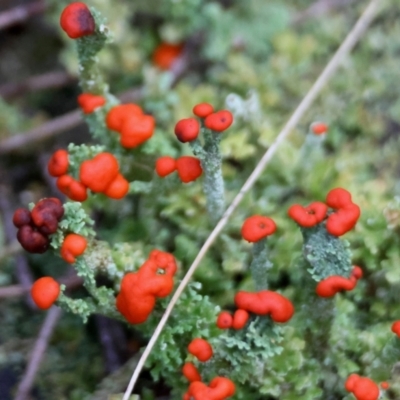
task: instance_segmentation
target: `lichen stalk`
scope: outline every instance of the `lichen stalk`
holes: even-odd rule
[[[221,134],[202,128],[202,130],[204,137],[204,145],[203,148],[198,140],[196,140],[190,143],[194,154],[199,157],[204,174],[203,189],[206,196],[206,202],[207,211],[212,222],[215,223],[221,218],[225,209],[224,181],[222,175],[222,158],[219,147],[219,144],[221,140]]]
[[[109,40],[109,31],[102,16],[95,9],[91,8],[90,10],[95,20],[96,27],[95,31],[92,35],[84,36],[78,39],[77,40],[77,49],[79,64],[80,85],[82,88],[83,92],[100,95],[108,95],[108,87],[105,83],[98,67],[99,64],[97,56],[98,53]]]
[[[265,290],[268,289],[268,277],[267,279],[268,270],[272,267],[272,263],[268,260],[268,254],[267,239],[265,238],[254,243],[253,248],[253,259],[251,263],[250,268],[251,274],[257,291]]]
[[[99,68],[99,61],[97,55],[105,45],[111,41],[111,34],[107,27],[105,18],[95,9],[91,6],[90,10],[95,22],[95,33],[77,39],[77,50],[79,65],[79,82],[83,93],[88,93],[105,97],[107,102],[105,106],[100,108],[91,114],[84,115],[90,131],[93,137],[100,140],[111,149],[114,147],[117,141],[116,136],[111,134],[105,123],[106,114],[111,107],[117,105],[119,102],[116,97],[110,94],[108,85],[105,82]]]
[[[308,270],[314,280],[318,282],[332,275],[349,276],[352,268],[351,257],[351,253],[349,249],[349,243],[345,240],[343,240],[328,233],[323,222],[312,228],[301,228],[304,242],[303,245],[303,254],[310,267]]]

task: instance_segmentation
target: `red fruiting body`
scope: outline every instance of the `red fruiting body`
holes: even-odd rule
[[[216,324],[219,329],[228,329],[232,327],[233,319],[232,315],[227,311],[223,311],[218,315],[217,319]]]
[[[184,399],[205,400],[224,400],[231,396],[235,395],[235,385],[230,379],[223,377],[217,377],[212,380],[208,386],[202,382],[196,381],[191,383],[188,391],[185,395]]]
[[[235,311],[233,318],[232,328],[236,330],[242,329],[247,323],[249,319],[249,314],[246,310],[240,309],[239,309]]]
[[[380,393],[378,385],[370,379],[365,377],[362,377],[356,374],[351,374],[348,378],[345,383],[345,389],[349,392],[353,393],[357,400],[378,400]]]
[[[188,346],[188,352],[196,357],[199,361],[204,362],[208,361],[212,356],[213,354],[213,350],[211,346],[208,341],[205,340],[200,338],[196,338],[192,340],[192,341]]]
[[[344,277],[335,275],[336,276],[331,276],[319,282],[316,288],[316,293],[321,297],[332,297],[340,291],[344,290],[349,291],[354,289],[357,283],[357,279],[355,277],[351,277],[348,279]]]
[[[157,266],[157,268],[162,269],[164,270],[165,274],[165,275],[172,276],[176,273],[177,269],[177,265],[174,257],[172,254],[155,249],[156,250],[152,250],[149,256],[149,260],[153,261]]]
[[[80,167],[80,181],[86,186],[94,192],[104,192],[111,183],[117,177],[119,170],[118,160],[110,153],[103,152],[97,155],[92,159],[83,162]]]
[[[19,208],[14,212],[13,219],[13,223],[15,227],[20,228],[25,225],[29,225],[32,223],[31,214],[29,210],[25,208]]]
[[[356,383],[360,378],[361,377],[357,374],[351,374],[347,379],[345,383],[345,389],[350,392],[352,392],[354,388]]]
[[[211,104],[207,103],[200,103],[196,105],[195,105],[193,109],[193,114],[200,118],[206,118],[206,117],[214,112],[214,108]]]
[[[242,237],[246,240],[250,242],[256,242],[268,236],[273,234],[276,230],[276,225],[274,221],[270,218],[265,216],[258,215],[254,215],[246,219],[241,229]]]
[[[360,215],[360,208],[352,202],[351,195],[348,191],[342,188],[337,188],[332,190],[327,194],[326,201],[327,205],[332,208],[337,209],[337,211],[329,216],[326,224],[326,228],[329,233],[334,236],[340,236],[352,229],[355,225]]]
[[[176,136],[180,142],[184,143],[192,141],[197,138],[200,131],[200,125],[198,121],[194,118],[186,118],[188,119],[183,119],[177,122],[176,126],[174,131]]]
[[[58,227],[58,223],[64,214],[64,209],[60,200],[56,198],[46,198],[39,201],[32,210],[31,213],[32,220],[35,225],[42,234],[48,235],[56,232]]]
[[[392,325],[391,329],[393,333],[395,333],[400,339],[400,320],[396,320],[398,321],[395,321]]]
[[[170,69],[175,61],[181,55],[183,48],[183,44],[176,44],[162,43],[157,46],[152,55],[152,60],[155,65],[161,69],[166,70]]]
[[[31,289],[31,294],[32,298],[35,303],[39,308],[44,310],[50,308],[59,296],[60,292],[60,284],[51,277],[42,277],[34,282]]]
[[[311,131],[316,135],[321,135],[327,132],[328,130],[328,125],[324,123],[320,122],[316,122],[311,125]]]
[[[119,172],[117,175],[111,183],[106,189],[104,192],[105,195],[109,197],[117,200],[121,199],[128,193],[129,189],[129,183]]]
[[[86,201],[87,197],[87,190],[86,186],[69,175],[61,175],[57,180],[56,184],[59,190],[72,200],[80,202]]]
[[[337,211],[329,216],[326,224],[326,228],[329,233],[334,236],[341,236],[351,230],[355,225],[360,215],[360,208],[355,204],[350,204],[345,207],[337,210]]]
[[[380,387],[384,390],[387,390],[390,386],[388,382],[385,381],[380,383]]]
[[[164,177],[170,174],[176,170],[176,160],[173,158],[169,156],[165,156],[158,158],[156,162],[155,169],[157,173],[160,177]]]
[[[190,362],[188,362],[183,365],[182,370],[183,375],[187,378],[189,382],[199,381],[203,380],[201,378],[201,376],[198,371],[194,364]]]
[[[328,192],[327,196],[326,197],[326,203],[329,207],[337,209],[346,207],[347,206],[351,204],[352,204],[352,198],[350,192],[342,188],[335,188]]]
[[[53,154],[48,163],[48,170],[50,175],[54,177],[58,177],[67,173],[69,165],[68,153],[66,150],[60,149],[53,153]]]
[[[121,135],[120,142],[122,146],[129,149],[134,148],[138,146],[146,141],[152,137],[155,127],[155,121],[153,117],[149,115],[133,115],[125,119],[123,123],[120,131]]]
[[[173,288],[173,276],[177,270],[177,266],[174,257],[170,254],[157,250],[153,250],[150,255],[148,260],[143,264],[137,272],[132,272],[125,275],[122,280],[120,292],[117,296],[116,301],[116,306],[120,313],[132,324],[137,324],[145,322],[155,306],[156,297],[164,297],[169,295]],[[164,270],[164,274],[159,274],[160,269]]]
[[[363,273],[362,269],[358,266],[353,266],[353,268],[351,272],[351,276],[358,280],[359,279],[363,277]]]
[[[286,322],[291,319],[294,313],[294,308],[290,300],[278,293],[272,291],[265,290],[255,293],[240,291],[235,295],[235,303],[238,308],[260,315],[269,315],[276,322]]]
[[[320,202],[314,202],[309,205],[305,207],[297,204],[293,205],[289,208],[288,213],[289,217],[291,218],[301,226],[307,228],[313,227],[325,219],[328,208],[324,203]]]
[[[120,132],[125,121],[127,119],[135,115],[143,115],[143,112],[140,106],[130,103],[128,104],[123,104],[115,106],[111,108],[106,117],[106,124],[109,129],[115,131]]]
[[[153,117],[149,115],[145,115],[140,107],[134,104],[124,104],[113,107],[108,113],[106,118],[106,122],[108,129],[121,133],[120,142],[122,146],[129,149],[134,148],[143,143],[152,137],[155,127],[155,121]]]
[[[206,118],[204,122],[205,127],[214,131],[218,132],[222,132],[229,128],[233,121],[233,117],[231,113],[227,110],[222,110],[215,113],[209,114]]]
[[[57,231],[58,223],[64,213],[64,209],[60,201],[56,198],[46,198],[39,201],[30,213],[29,210],[21,208],[16,210],[13,216],[13,222],[15,226],[19,228],[17,234],[17,239],[25,250],[32,253],[43,253],[49,248],[50,240],[47,236]]]
[[[83,254],[87,246],[87,242],[86,238],[80,235],[76,234],[68,234],[65,238],[61,247],[60,253],[62,257],[66,262],[71,263],[75,262],[77,257]]]
[[[118,295],[116,299],[116,306],[119,311],[126,319],[129,323],[134,324],[140,324],[146,321],[150,314],[153,310],[155,305],[156,299],[154,296],[141,293],[131,290],[131,296],[140,294],[140,297],[135,298],[135,301],[130,301],[127,297],[127,295],[123,296]],[[121,293],[123,289],[125,291],[126,286],[121,286]]]
[[[144,292],[153,296],[160,297],[162,298],[168,296],[171,292],[173,288],[173,276],[176,270],[175,265],[172,269],[160,267],[154,260],[148,259],[141,267],[137,274],[140,281],[140,289]],[[160,274],[158,273],[160,269],[164,269],[164,274]]]
[[[189,156],[182,156],[176,160],[176,165],[178,174],[182,182],[187,183],[195,180],[200,177],[202,173],[202,169],[201,165],[200,160],[195,157]]]
[[[28,225],[23,225],[25,226],[20,227],[17,233],[17,239],[25,250],[31,253],[35,253],[40,254],[45,252],[49,247],[50,242],[49,238],[45,235],[35,230],[32,226]]]
[[[93,34],[95,30],[95,22],[93,17],[88,7],[84,3],[80,2],[75,2],[68,5],[63,11],[60,18],[60,23],[61,27],[67,34],[70,38],[75,39],[85,36]]]
[[[85,114],[89,114],[93,112],[98,108],[102,106],[106,103],[106,99],[102,96],[98,95],[94,95],[89,93],[81,93],[83,94],[79,95],[77,100],[79,105]]]

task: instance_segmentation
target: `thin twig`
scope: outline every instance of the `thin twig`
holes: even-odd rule
[[[337,8],[343,7],[347,7],[359,0],[318,0],[310,6],[305,10],[295,14],[291,21],[291,25],[297,25],[302,23],[306,20],[310,18],[314,18],[319,17]]]
[[[47,6],[43,0],[39,0],[30,4],[22,5],[18,6],[9,10],[0,13],[0,30],[6,29],[14,25],[24,22],[34,15],[43,13],[47,7]]]
[[[24,133],[17,134],[0,141],[0,154],[5,154],[7,153],[37,142],[50,138],[58,134],[73,128],[83,121],[80,110],[75,110],[53,119],[45,123],[38,127]]]
[[[14,400],[25,400],[27,399],[44,354],[50,338],[57,323],[62,313],[61,309],[53,306],[48,312],[35,344],[27,367],[23,377],[18,387],[16,396],[15,396]]]
[[[3,287],[0,287],[0,298],[18,297],[27,293],[28,292],[28,288],[23,286],[23,285],[18,284],[16,285],[11,285]]]
[[[14,241],[7,245],[0,253],[0,262],[4,259],[8,257],[13,256],[21,252],[22,250],[22,248],[20,244],[17,240],[14,240]]]
[[[260,176],[280,145],[289,135],[298,123],[341,64],[343,60],[349,53],[360,39],[378,12],[382,0],[372,0],[349,34],[323,71],[276,138],[264,155],[235,198],[202,247],[199,253],[175,292],[149,342],[140,359],[127,388],[123,400],[128,400],[141,371],[147,359],[159,337],[174,307],[206,253],[227,223],[229,219],[244,197],[249,191]]]
[[[0,141],[0,156],[8,153],[25,147],[32,144],[48,139],[68,130],[77,127],[83,120],[81,110],[72,111],[45,123],[38,127],[23,133],[16,134]],[[183,57],[174,64],[172,72],[173,77],[171,81],[171,87],[173,87],[184,75],[188,68],[188,60],[184,57]],[[137,102],[143,97],[144,91],[142,87],[139,88],[131,89],[117,96],[122,102],[130,101]]]
[[[18,82],[6,83],[0,86],[0,96],[7,99],[23,94],[27,92],[35,92],[46,89],[62,87],[71,83],[77,81],[77,77],[75,77],[68,73],[64,71],[51,71],[43,74],[32,76],[22,81]]]
[[[38,127],[24,133],[16,134],[0,141],[0,155],[8,153],[27,146],[28,145],[48,139],[68,130],[76,127],[83,123],[83,119],[81,110],[77,109],[47,122]],[[127,92],[120,96],[121,100],[123,100],[127,98],[132,101],[139,101],[142,92],[138,90],[133,90],[128,92]]]

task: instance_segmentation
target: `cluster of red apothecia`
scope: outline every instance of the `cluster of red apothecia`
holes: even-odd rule
[[[174,284],[173,277],[177,270],[177,266],[173,255],[159,250],[153,250],[150,255],[147,261],[141,266],[137,272],[129,272],[122,278],[120,291],[116,299],[116,307],[129,323],[138,324],[145,322],[153,310],[156,303],[156,298],[162,298],[167,296],[171,293]]]
[[[201,176],[203,171],[201,165],[200,161],[198,158],[191,156],[182,156],[175,160],[175,159],[169,156],[164,156],[157,159],[155,168],[157,173],[160,177],[164,177],[170,174],[176,170],[178,175],[182,182],[187,183],[191,182],[195,180]]]
[[[278,293],[266,290],[254,293],[241,291],[235,295],[235,304],[238,308],[233,315],[227,311],[222,311],[218,316],[216,324],[221,329],[242,329],[248,322],[250,313],[258,315],[269,315],[274,322],[287,322],[293,316],[294,308],[290,300]],[[320,202],[316,202],[307,207],[293,206],[289,209],[289,214],[301,227],[310,228],[322,222],[326,217],[329,206],[334,209],[339,217],[344,219],[349,218],[352,222],[343,223],[346,227],[346,232],[354,226],[356,221],[352,215],[360,213],[358,207],[352,203],[350,193],[343,189],[337,188],[329,192],[326,201],[327,205]],[[360,267],[354,266],[349,278],[333,275],[319,282],[316,288],[316,293],[321,297],[332,297],[341,291],[354,289],[358,280],[364,275]],[[242,227],[242,237],[246,240],[254,243],[264,239],[276,232],[276,224],[270,217],[255,215],[246,219]],[[370,379],[351,374],[345,384],[345,389],[353,394],[357,400],[378,400],[380,393],[378,385]],[[391,330],[400,337],[400,320],[394,322]],[[386,382],[382,382],[381,387],[385,391],[390,385]],[[358,212],[352,211],[353,207],[357,208]],[[187,370],[193,370],[190,365]]]
[[[145,114],[141,107],[132,103],[115,105],[107,113],[105,121],[106,125],[110,130],[119,134],[120,138],[119,140],[122,147],[129,149],[135,148],[144,143],[153,136],[155,125],[155,120],[153,116]],[[87,114],[93,113],[96,109],[106,104],[106,99],[102,96],[88,93],[84,93],[78,96],[78,103],[84,113]]]
[[[66,7],[63,11],[60,18],[60,24],[63,29],[71,39],[76,39],[93,34],[96,28],[95,21],[87,5],[81,2],[73,2]],[[178,42],[178,44],[162,42],[154,50],[152,56],[152,60],[155,65],[162,70],[169,70],[177,58],[182,54],[183,48],[183,44]]]
[[[379,386],[375,382],[370,379],[366,377],[362,377],[357,374],[351,374],[347,379],[345,383],[345,388],[348,392],[352,393],[358,400],[376,400],[379,398],[380,394]],[[383,388],[388,388],[388,385],[383,384]]]
[[[87,199],[87,190],[89,189],[94,193],[102,193],[111,198],[116,199],[121,199],[126,195],[129,189],[129,183],[122,175],[119,171],[119,164],[117,159],[111,153],[105,152],[99,154],[90,159],[85,161],[80,165],[79,174],[79,179],[76,179],[72,176],[68,174],[69,164],[69,158],[67,150],[57,150],[50,159],[48,165],[49,174],[57,178],[57,186],[59,190],[72,200],[82,202]]]
[[[360,267],[354,266],[349,278],[337,275],[333,275],[320,281],[317,285],[316,289],[316,293],[321,297],[333,297],[337,293],[341,291],[349,291],[354,289],[356,285],[358,280],[364,275]]]
[[[38,202],[31,211],[25,208],[20,208],[16,210],[13,216],[13,223],[18,228],[17,239],[25,250],[31,253],[43,253],[49,248],[50,242],[49,236],[57,231],[59,222],[64,214],[64,209],[60,200],[56,198],[45,198]]]
[[[234,395],[236,390],[235,385],[229,378],[218,376],[213,379],[208,385],[204,383],[198,370],[192,362],[186,362],[182,368],[182,373],[190,383],[188,390],[183,396],[183,400],[189,400],[193,399],[198,400],[224,400]],[[213,349],[209,342],[201,338],[194,338],[188,346],[188,352],[198,359],[201,362],[205,362],[211,359],[213,355]]]
[[[249,319],[249,313],[260,315],[269,315],[274,322],[284,323],[290,320],[294,313],[294,307],[290,300],[278,293],[267,290],[262,290],[257,292],[252,292],[240,291],[235,295],[234,302],[238,309],[234,312],[233,316],[227,311],[222,311],[217,318],[217,326],[221,329],[242,329],[247,323]],[[259,215],[255,215],[246,219],[242,226],[241,231],[243,239],[253,243],[258,242],[273,234],[276,230],[276,224],[271,218]]]
[[[326,220],[326,229],[332,236],[342,236],[354,227],[360,215],[360,210],[359,206],[353,203],[351,195],[348,191],[342,188],[335,188],[328,193],[326,199],[326,204],[321,202],[314,202],[305,207],[298,204],[292,205],[288,211],[288,215],[303,228],[310,228]],[[328,206],[335,211],[328,214]]]
[[[164,156],[157,159],[156,164],[156,172],[162,178],[170,174],[176,170],[180,179],[185,183],[193,181],[200,177],[202,173],[202,167],[199,159],[191,156],[185,156],[181,157],[176,160],[169,156]],[[230,111],[226,110],[222,110],[215,112],[213,106],[207,103],[200,103],[193,107],[193,114],[202,120],[204,127],[214,132],[220,133],[226,130],[233,123],[233,117]],[[177,138],[180,142],[185,143],[193,141],[197,139],[201,130],[201,124],[197,119],[192,117],[180,120],[176,123],[174,131]]]
[[[56,233],[60,221],[64,214],[64,208],[60,200],[56,198],[46,198],[39,201],[30,212],[27,208],[20,208],[15,211],[13,217],[13,223],[18,228],[17,239],[25,250],[31,253],[36,253],[41,254],[48,250],[50,243],[50,235]],[[74,233],[70,233],[65,236],[60,252],[63,259],[70,263],[75,263],[75,257],[82,255],[85,250],[87,245],[87,240],[82,236]]]
[[[142,108],[135,104],[122,104],[111,108],[106,117],[106,124],[109,129],[120,134],[120,142],[123,147],[127,149],[132,149],[142,144],[152,137],[155,127],[155,121],[153,116],[144,114]]]
[[[202,120],[206,128],[212,131],[221,133],[230,127],[233,121],[233,117],[230,111],[226,110],[222,110],[215,112],[213,106],[208,103],[199,103],[193,107],[193,114]],[[195,118],[190,117],[185,119],[180,120],[176,123],[174,131],[177,138],[180,142],[185,143],[195,140],[199,135],[201,126],[199,121]]]
[[[226,311],[222,312],[218,317],[217,322],[217,326],[221,329],[233,328],[234,329],[242,329],[246,324],[249,318],[249,312],[258,315],[269,315],[274,322],[284,323],[290,320],[294,313],[294,307],[290,300],[279,293],[267,290],[262,290],[258,292],[253,292],[239,291],[234,298],[235,304],[238,308],[235,312],[232,318],[232,325],[229,327],[229,318]]]
[[[55,233],[64,214],[64,208],[60,200],[56,198],[46,198],[41,200],[35,205],[31,211],[25,208],[20,208],[16,210],[13,216],[13,223],[18,228],[17,239],[25,250],[31,253],[43,253],[48,250],[50,243],[50,235]],[[44,309],[48,309],[57,299],[60,292],[60,285],[51,277],[44,277],[35,281],[31,289],[31,294],[34,301],[39,308]],[[60,250],[61,257],[70,264],[76,261],[75,257],[82,255],[86,248],[87,244],[87,240],[83,236],[72,233],[68,233],[65,237]]]

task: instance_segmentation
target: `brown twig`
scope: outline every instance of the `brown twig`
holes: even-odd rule
[[[0,142],[0,155],[6,154],[35,143],[48,139],[68,130],[74,128],[84,121],[83,120],[80,110],[75,110],[47,122],[42,125],[27,132],[14,135],[1,141]],[[177,61],[173,67],[173,77],[171,86],[174,86],[182,77],[188,68],[188,63],[185,57]],[[131,101],[136,102],[142,98],[144,92],[142,87],[129,90],[117,96],[123,102]]]
[[[52,307],[48,312],[40,331],[32,352],[26,369],[23,377],[17,389],[17,392],[14,400],[26,400],[28,397],[41,362],[42,360],[50,338],[59,319],[62,313],[61,309],[57,307]]]
[[[101,315],[96,315],[95,319],[98,335],[100,339],[103,354],[105,362],[106,373],[112,373],[120,368],[123,363],[121,355],[126,352],[126,338],[123,333],[121,323]]]
[[[30,288],[22,285],[11,285],[4,287],[0,287],[0,298],[4,298],[15,297],[21,296],[29,292]],[[75,276],[69,276],[58,279],[58,282],[65,285],[68,292],[83,285],[83,281],[81,277]]]
[[[74,128],[83,123],[82,112],[78,109],[67,113],[63,115],[45,123],[42,125],[27,132],[14,135],[4,140],[0,141],[0,155],[5,154],[34,143],[40,142],[46,139],[48,139],[68,130]],[[119,97],[123,101],[138,101],[141,97],[142,90],[137,89],[125,93]]]
[[[20,244],[17,240],[14,240],[8,245],[0,252],[0,262],[4,259],[8,257],[13,256],[21,252],[22,250],[22,248]]]
[[[62,87],[71,83],[77,81],[77,77],[71,75],[64,71],[53,71],[38,75],[33,76],[21,82],[17,82],[7,83],[0,86],[0,96],[6,99],[12,98],[19,95],[24,94],[28,92],[35,92],[35,91]]]
[[[81,123],[82,119],[80,110],[77,110],[67,113],[60,117],[54,118],[53,120],[49,121],[38,127],[24,133],[14,135],[4,140],[0,141],[0,154],[5,154],[26,146],[52,137],[58,134],[73,128]]]
[[[38,0],[38,1],[23,5],[18,6],[9,10],[0,13],[0,30],[6,29],[14,25],[24,22],[33,16],[44,12],[47,6],[43,0]]]

